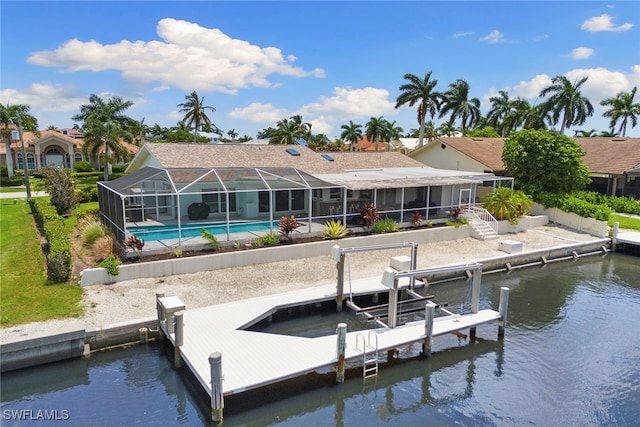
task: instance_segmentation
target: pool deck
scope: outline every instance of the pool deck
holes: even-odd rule
[[[335,284],[307,289],[250,299],[231,303],[182,311],[183,319],[183,344],[179,349],[182,358],[206,391],[211,395],[211,369],[208,356],[217,351],[222,355],[223,395],[231,395],[316,371],[331,371],[337,362],[337,335],[312,338],[280,335],[241,330],[247,326],[267,317],[277,309],[330,300],[335,300],[336,292]],[[424,342],[426,335],[424,321],[416,321],[394,328],[382,328],[372,329],[377,340],[379,352],[398,348],[404,345],[416,342]],[[493,310],[481,310],[475,314],[448,316],[434,319],[433,337],[500,320],[500,314]],[[380,284],[380,278],[369,278],[351,282],[351,290],[354,295],[358,295],[388,292],[388,288]],[[346,332],[346,360],[363,359],[363,353],[357,347],[358,334],[367,336],[367,331]],[[399,283],[399,290],[409,285],[408,281]],[[174,343],[175,335],[169,334],[169,339]]]

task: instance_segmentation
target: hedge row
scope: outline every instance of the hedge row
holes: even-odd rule
[[[55,208],[44,198],[31,198],[31,208],[38,226],[44,232],[44,236],[47,240],[49,249],[46,255],[47,263],[48,277],[50,281],[55,283],[66,282],[71,278],[72,272],[72,264],[71,247],[70,242],[63,218],[57,213]]]
[[[535,201],[541,204],[546,208],[550,208],[555,207],[567,212],[571,212],[585,218],[594,218],[603,221],[608,221],[610,216],[615,211],[611,207],[604,203],[595,203],[584,198],[581,191],[567,195],[563,195],[554,193],[540,192],[534,196]]]

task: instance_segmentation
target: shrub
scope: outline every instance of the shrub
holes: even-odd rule
[[[116,276],[119,275],[119,266],[120,262],[114,255],[110,255],[102,261],[99,266],[106,269],[108,274],[112,276]]]
[[[371,230],[376,221],[380,218],[380,215],[377,208],[374,204],[370,202],[366,202],[360,209],[360,214],[361,220],[365,227],[367,232],[371,232]]]
[[[57,213],[55,208],[49,204],[45,198],[33,198],[31,201],[31,209],[34,214],[34,218],[48,243],[49,250],[46,255],[47,261],[48,277],[50,281],[57,283],[66,281],[71,277],[72,271],[72,264],[71,247],[67,230],[65,226],[63,218]]]
[[[255,240],[254,245],[258,247],[273,246],[277,246],[280,242],[280,238],[279,234],[275,233],[269,233],[259,237]]]
[[[383,233],[396,232],[400,229],[398,225],[392,218],[384,218],[376,221],[372,228],[375,233]]]
[[[98,201],[98,193],[97,186],[81,186],[76,191],[76,199],[78,203],[85,203],[94,202]]]
[[[498,189],[487,195],[483,201],[483,206],[493,216],[498,220],[507,220],[515,224],[518,219],[527,213],[530,209],[533,202],[531,198],[522,191],[515,191],[509,188],[503,187]]]
[[[210,246],[214,249],[218,249],[219,248],[219,244],[214,234],[203,228],[202,230],[201,228],[201,234],[204,239],[208,241]]]
[[[83,243],[85,246],[90,247],[100,238],[105,236],[106,232],[105,228],[101,222],[95,220],[87,221],[86,225],[83,226],[81,232]]]
[[[91,165],[88,161],[80,161],[75,163],[74,162],[73,168],[74,172],[91,172],[93,171],[93,167]]]
[[[111,256],[115,256],[117,249],[115,246],[115,241],[111,235],[106,235],[97,239],[95,243],[91,247],[93,254],[98,260],[104,260]]]
[[[69,173],[66,169],[53,167],[48,167],[41,170],[44,175],[44,187],[51,197],[50,203],[54,206],[59,215],[63,215],[68,213],[76,206],[77,202],[75,197],[74,184]]]
[[[8,168],[6,164],[2,164],[1,166],[0,164],[0,176],[3,177],[8,177]]]
[[[330,220],[325,223],[325,228],[322,233],[323,239],[338,239],[346,237],[348,235],[349,231],[343,223],[339,220]]]
[[[292,238],[292,234],[295,230],[301,226],[301,224],[297,222],[296,218],[292,215],[290,216],[283,216],[280,220],[280,227],[279,232],[285,239],[290,241]]]
[[[126,248],[130,248],[136,252],[141,252],[144,247],[145,243],[144,240],[139,239],[136,235],[130,235],[123,243],[123,244]]]
[[[453,207],[448,211],[450,221],[454,222],[458,222],[460,220],[461,216],[464,212],[464,210],[460,207]]]
[[[421,214],[417,211],[412,213],[411,224],[416,228],[420,227],[420,226],[424,220]]]
[[[177,247],[174,251],[174,256],[177,258],[181,258],[183,255],[183,250],[178,248]]]

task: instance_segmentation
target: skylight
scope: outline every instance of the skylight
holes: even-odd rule
[[[334,159],[331,155],[324,153],[326,154],[321,154],[321,156],[325,159],[329,161],[334,161]]]
[[[300,156],[300,154],[296,149],[292,148],[287,148],[286,150],[290,155],[295,156]]]

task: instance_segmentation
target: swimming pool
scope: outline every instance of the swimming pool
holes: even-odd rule
[[[152,241],[172,239],[177,239],[179,238],[177,225],[160,225],[156,226],[140,226],[128,227],[128,231],[144,241]],[[180,238],[188,238],[201,236],[201,230],[205,229],[214,235],[227,234],[227,227],[226,223],[203,223],[201,224],[189,224],[181,227]],[[277,230],[279,227],[279,221],[261,221],[257,222],[238,222],[229,224],[229,232],[233,233],[259,231],[264,231],[268,230],[272,227]]]

